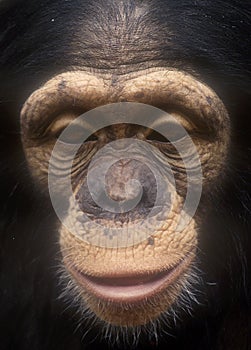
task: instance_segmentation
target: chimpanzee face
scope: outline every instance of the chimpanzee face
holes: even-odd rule
[[[213,189],[220,180],[226,157],[229,140],[229,119],[223,104],[213,90],[190,75],[180,71],[162,68],[129,74],[121,75],[114,86],[110,74],[104,76],[83,71],[67,72],[56,76],[32,94],[25,104],[21,116],[24,149],[29,166],[36,181],[46,192],[48,173],[51,199],[61,222],[59,229],[62,260],[74,290],[81,295],[87,307],[102,320],[117,326],[137,326],[146,324],[167,311],[188,288],[196,276],[192,269],[195,262],[200,222],[203,218],[203,208],[197,209],[203,187],[203,196]],[[165,111],[154,107],[161,105]]]

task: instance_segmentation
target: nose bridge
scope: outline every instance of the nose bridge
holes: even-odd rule
[[[119,123],[119,119],[117,124],[112,124],[102,129],[97,132],[97,135],[104,140],[111,141],[112,141],[120,139],[135,138],[141,134],[145,133],[145,129],[143,126],[130,123]],[[122,149],[127,146],[127,142],[125,139],[125,143],[124,145],[123,140],[120,140],[122,141],[116,143],[112,143],[112,148],[116,150],[118,150]],[[109,120],[107,120],[108,125],[109,124]]]

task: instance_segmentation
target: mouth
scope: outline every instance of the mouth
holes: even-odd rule
[[[97,277],[88,275],[79,270],[75,266],[67,267],[77,282],[90,294],[101,300],[122,304],[128,304],[139,303],[152,297],[157,295],[167,288],[177,280],[179,276],[185,272],[189,266],[193,258],[190,254],[171,267],[167,268],[163,271],[159,271],[148,274],[135,274],[133,275],[128,273],[122,275]]]

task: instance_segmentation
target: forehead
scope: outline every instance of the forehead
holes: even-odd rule
[[[210,13],[210,0],[206,9],[190,1],[159,0],[151,1],[135,1],[131,0],[117,1],[113,0],[65,1],[54,0],[48,1],[44,0],[39,2],[35,1],[23,3],[19,1],[15,8],[11,8],[5,17],[9,20],[4,24],[14,28],[10,32],[9,41],[15,39],[15,45],[10,48],[17,53],[23,65],[39,64],[41,68],[43,65],[62,66],[86,66],[101,69],[123,69],[138,65],[151,66],[162,65],[167,62],[171,65],[179,65],[182,60],[183,65],[197,54],[195,48],[206,44],[209,40],[211,29],[217,30],[217,25],[207,28],[210,23],[202,13]],[[199,40],[202,34],[203,40]]]
[[[246,47],[244,35],[246,30],[241,31],[243,40],[238,40],[240,31],[235,28],[246,25],[240,3],[237,10],[231,5],[231,11],[226,12],[228,7],[225,1],[204,1],[180,0],[73,0],[69,1],[55,0],[27,1],[24,5],[24,0],[14,0],[9,4],[14,4],[2,12],[0,7],[0,32],[4,34],[0,38],[0,45],[2,53],[0,60],[1,74],[8,77],[9,82],[12,76],[14,84],[26,82],[25,86],[36,88],[38,84],[51,78],[51,76],[71,70],[81,70],[105,72],[112,71],[115,75],[156,67],[176,68],[201,77],[210,85],[210,81],[214,76],[218,78],[217,70],[222,73],[222,67],[234,73],[235,66],[241,61],[233,62],[233,58],[240,56]]]

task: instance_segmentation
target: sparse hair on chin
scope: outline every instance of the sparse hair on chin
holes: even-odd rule
[[[74,311],[74,319],[76,319],[76,331],[85,325],[82,336],[82,340],[86,340],[86,338],[92,329],[97,329],[98,333],[93,335],[93,339],[88,339],[90,342],[101,339],[105,340],[110,347],[116,347],[124,349],[132,349],[137,347],[142,340],[157,344],[164,333],[174,338],[174,328],[180,324],[184,315],[193,317],[193,311],[196,305],[201,305],[201,300],[206,301],[205,293],[202,289],[205,284],[203,280],[201,272],[194,262],[187,273],[186,271],[181,282],[181,292],[171,307],[165,311],[157,318],[152,320],[146,324],[133,327],[131,326],[117,326],[109,323],[98,318],[92,310],[87,306],[88,300],[88,294],[83,299],[83,293],[79,287],[72,279],[69,273],[63,265],[58,269],[58,282],[62,293],[57,298],[65,304],[64,312],[70,309]],[[103,307],[100,302],[99,307]]]

